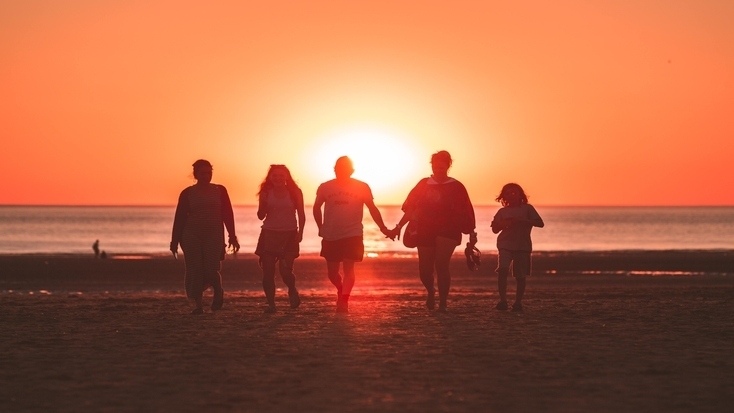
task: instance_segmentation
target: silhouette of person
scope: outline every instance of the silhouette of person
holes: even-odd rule
[[[498,258],[498,289],[500,300],[496,305],[496,310],[507,310],[508,306],[506,294],[508,275],[512,266],[512,272],[517,284],[516,298],[511,311],[519,312],[523,311],[522,302],[526,287],[526,280],[531,272],[531,254],[532,250],[531,233],[532,227],[544,228],[544,222],[533,206],[528,203],[528,198],[521,186],[515,183],[509,183],[504,185],[496,199],[502,206],[495,215],[491,224],[492,233],[499,234],[497,238]]]
[[[99,240],[97,240],[93,243],[92,248],[94,252],[95,258],[99,258],[100,253],[99,244]]]
[[[402,207],[404,214],[392,232],[399,236],[402,227],[409,222],[417,229],[417,244],[420,278],[427,292],[426,306],[430,310],[435,309],[434,271],[437,279],[439,298],[439,311],[446,311],[448,294],[450,289],[451,278],[449,266],[451,258],[456,247],[461,244],[462,234],[471,234],[469,243],[472,248],[477,241],[474,210],[465,186],[457,180],[447,175],[453,161],[449,152],[443,150],[432,154],[431,159],[432,175],[419,181],[417,185],[410,191]]]
[[[197,182],[183,190],[179,197],[175,213],[170,250],[176,257],[179,243],[184,253],[185,265],[185,288],[187,296],[196,305],[191,314],[203,314],[202,295],[210,286],[213,290],[213,300],[210,308],[214,311],[222,308],[224,292],[220,273],[221,263],[225,256],[224,227],[228,230],[228,245],[237,253],[240,247],[236,236],[233,209],[225,186],[211,183],[213,168],[208,161],[201,159],[193,163],[193,174]]]
[[[391,232],[386,228],[381,215],[373,200],[371,188],[364,182],[351,178],[354,171],[351,159],[345,155],[337,159],[334,169],[336,178],[323,183],[318,187],[313,208],[313,214],[322,242],[320,254],[326,260],[329,279],[337,290],[336,312],[347,313],[349,298],[355,282],[355,263],[363,260],[364,253],[363,234],[363,207],[367,206],[369,213],[384,235],[393,237]],[[343,276],[340,272],[340,266],[343,271]]]
[[[299,244],[302,240],[305,221],[304,202],[303,193],[293,179],[289,170],[285,165],[271,165],[258,193],[259,200],[257,215],[263,222],[255,254],[259,256],[259,263],[263,273],[263,288],[267,302],[266,313],[272,313],[276,311],[275,302],[275,271],[277,262],[281,278],[288,288],[288,295],[291,308],[296,308],[302,303],[295,285],[296,279],[293,271],[295,258],[299,257]]]

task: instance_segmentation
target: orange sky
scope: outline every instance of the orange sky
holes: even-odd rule
[[[0,122],[2,138],[0,204],[174,204],[182,188],[192,183],[190,164],[201,157],[215,164],[214,181],[227,186],[235,204],[254,204],[257,187],[271,163],[286,163],[311,201],[319,181],[328,179],[337,151],[358,153],[357,176],[372,185],[377,204],[399,204],[419,177],[429,174],[428,156],[439,149],[450,150],[456,161],[450,173],[465,183],[475,204],[491,204],[503,183],[520,182],[537,205],[734,205],[734,144],[734,2],[728,1],[335,1],[223,1],[219,2],[143,1],[10,1],[0,2]]]

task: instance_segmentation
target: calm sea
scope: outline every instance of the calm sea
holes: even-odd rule
[[[546,223],[545,229],[533,229],[532,237],[535,251],[669,250],[691,250],[734,249],[734,207],[536,207]],[[128,254],[167,254],[175,207],[157,206],[151,207],[21,206],[0,206],[0,254],[47,253],[92,253],[92,243],[98,239],[101,249],[112,255]],[[235,210],[237,233],[244,253],[254,252],[261,223],[256,216],[256,206],[238,206]],[[365,210],[365,247],[368,252],[413,252],[400,243],[384,239]],[[482,206],[476,208],[479,238],[478,247],[483,251],[495,250],[496,236],[490,232],[490,224],[497,206]],[[313,221],[308,221],[301,249],[302,253],[318,253],[321,245]],[[380,207],[386,223],[392,228],[401,215],[399,207]],[[311,209],[307,206],[307,220]]]

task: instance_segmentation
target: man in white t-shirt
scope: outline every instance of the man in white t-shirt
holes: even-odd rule
[[[364,182],[351,178],[354,168],[351,160],[346,155],[337,159],[334,169],[337,178],[323,183],[318,188],[313,207],[313,215],[322,240],[321,256],[326,259],[329,279],[336,288],[338,294],[336,312],[348,313],[348,300],[355,281],[354,264],[362,261],[364,253],[363,234],[363,207],[367,206],[369,213],[384,235],[394,240],[394,235],[386,228],[381,215],[374,202],[370,187]],[[343,277],[340,273],[340,265],[343,270]]]

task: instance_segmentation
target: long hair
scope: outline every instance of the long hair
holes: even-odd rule
[[[520,204],[528,204],[528,198],[523,189],[519,184],[513,183],[508,183],[503,186],[501,191],[495,200],[501,203],[504,207],[508,205],[506,194],[511,190],[516,190],[520,195]]]
[[[269,179],[273,171],[278,170],[283,170],[286,174],[286,188],[295,205],[299,197],[302,192],[297,184],[294,180],[288,168],[282,164],[271,164],[265,178],[259,187],[258,196],[259,197],[265,196],[273,187],[273,185]]]

